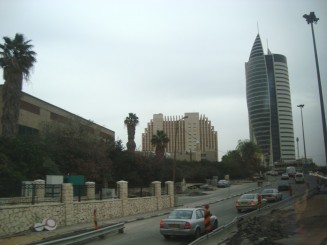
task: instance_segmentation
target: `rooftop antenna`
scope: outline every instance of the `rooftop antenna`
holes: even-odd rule
[[[257,21],[257,25],[258,35],[259,33],[259,25]]]
[[[269,54],[269,48],[268,41],[268,37],[267,39],[267,54]]]

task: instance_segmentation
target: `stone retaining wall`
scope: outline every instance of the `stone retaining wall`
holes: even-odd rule
[[[73,201],[73,186],[70,184],[63,184],[63,203],[43,203],[32,205],[10,205],[0,206],[0,235],[1,237],[25,231],[32,228],[37,223],[41,223],[43,219],[50,218],[54,219],[58,226],[62,226],[93,222],[94,214],[96,210],[97,221],[109,220],[114,218],[166,209],[170,208],[174,206],[174,191],[173,182],[169,181],[165,182],[167,191],[167,195],[161,195],[161,182],[156,181],[152,183],[153,196],[141,198],[128,198],[128,182],[124,181],[117,182],[119,199],[96,200],[76,202]],[[88,188],[87,197],[94,197],[95,188]],[[91,182],[86,182],[90,186],[96,186]],[[44,195],[41,190],[38,195]]]

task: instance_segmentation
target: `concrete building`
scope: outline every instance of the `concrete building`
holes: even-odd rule
[[[203,115],[199,115],[199,113],[185,113],[184,116],[163,116],[163,114],[154,114],[153,119],[149,122],[147,127],[142,135],[142,151],[145,153],[154,153],[155,148],[151,143],[152,135],[156,134],[157,130],[163,130],[167,135],[170,140],[166,149],[166,155],[173,158],[176,150],[176,160],[197,161],[205,160],[214,161],[218,161],[218,144],[217,133],[209,120]]]
[[[249,61],[245,63],[246,79],[246,91],[250,132],[250,139],[256,143],[266,157],[266,163],[271,165],[275,162],[294,162],[295,158],[295,149],[292,110],[290,88],[288,72],[287,60],[285,56],[278,54],[272,54],[269,50],[266,56],[264,52],[259,34],[258,34],[253,45],[250,55]]]
[[[21,92],[20,110],[19,113],[18,130],[19,134],[30,133],[37,133],[41,128],[43,123],[52,123],[50,122],[66,123],[72,120],[76,120],[82,124],[89,132],[99,134],[99,136],[104,138],[111,137],[115,138],[115,133],[111,130],[80,117],[67,111],[46,102],[30,95],[24,92]],[[2,95],[3,85],[0,85],[0,118],[2,117],[2,110],[3,106]],[[2,125],[0,120],[0,135],[2,135]]]

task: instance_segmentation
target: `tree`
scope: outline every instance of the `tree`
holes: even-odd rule
[[[155,154],[157,158],[162,159],[164,158],[165,150],[169,141],[169,139],[165,132],[163,131],[157,130],[157,134],[152,136],[151,143],[154,147],[155,145]]]
[[[233,151],[228,151],[227,154],[222,157],[222,166],[224,170],[225,174],[228,174],[232,176],[232,178],[241,178],[248,177],[249,173],[249,169],[244,165],[244,162],[238,150],[231,150]]]
[[[84,175],[87,180],[91,180],[105,185],[111,177],[111,169],[112,161],[109,157],[109,154],[112,149],[114,140],[109,138],[106,140],[99,136],[99,131],[90,131],[87,124],[81,123],[78,119],[65,123],[59,123],[53,122],[44,124],[40,133],[49,155],[54,162],[58,165],[58,169],[64,174],[77,175]]]
[[[129,116],[125,118],[124,123],[127,127],[128,135],[128,141],[126,145],[129,152],[135,152],[136,145],[134,140],[135,138],[135,129],[139,122],[138,117],[133,113],[129,113]]]
[[[16,34],[14,39],[10,39],[9,37],[3,37],[5,43],[0,45],[0,65],[3,69],[3,77],[5,81],[2,93],[3,104],[2,121],[2,135],[5,137],[12,137],[17,135],[18,129],[17,125],[19,117],[20,102],[20,98],[22,87],[22,83],[23,79],[27,80],[29,79],[30,71],[36,61],[36,53],[32,49],[33,45],[29,44],[31,40],[25,41],[23,34]]]
[[[239,152],[245,165],[250,171],[254,172],[258,172],[260,165],[261,157],[260,159],[261,152],[259,148],[254,142],[247,140],[242,140],[244,141],[239,140],[237,148],[236,148]]]

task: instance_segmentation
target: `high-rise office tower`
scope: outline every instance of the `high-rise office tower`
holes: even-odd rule
[[[264,155],[267,163],[278,162],[289,162],[295,160],[295,149],[292,111],[290,90],[287,61],[285,56],[278,54],[272,54],[269,50],[266,56],[264,52],[259,34],[258,34],[253,45],[250,55],[249,61],[245,63],[246,79],[246,91],[250,132],[250,139],[258,145]]]

